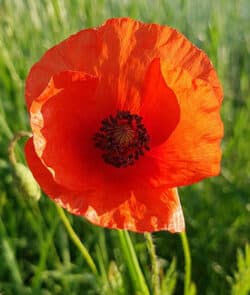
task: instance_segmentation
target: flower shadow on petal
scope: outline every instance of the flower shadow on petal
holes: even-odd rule
[[[142,103],[140,113],[144,119],[145,124],[148,130],[151,137],[151,146],[159,145],[166,141],[176,127],[180,119],[180,109],[178,101],[176,96],[172,89],[168,86],[162,75],[161,68],[161,62],[159,58],[152,61],[147,70],[144,82],[144,87],[142,97]]]

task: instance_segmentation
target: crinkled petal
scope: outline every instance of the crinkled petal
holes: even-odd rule
[[[30,108],[32,101],[38,97],[44,90],[47,86],[52,76],[60,72],[69,70],[72,71],[79,71],[87,73],[91,75],[96,75],[95,69],[100,50],[100,46],[97,39],[97,34],[95,30],[91,29],[81,31],[65,40],[47,51],[38,62],[33,65],[29,73],[26,83],[25,93],[28,110]]]
[[[162,62],[162,73],[167,84],[174,92],[177,98],[180,108],[180,120],[177,126],[168,139],[163,145],[157,147],[152,150],[150,155],[155,161],[157,168],[158,174],[155,175],[155,181],[156,185],[160,185],[164,184],[171,187],[186,185],[196,182],[206,177],[217,175],[220,170],[221,153],[220,144],[223,134],[223,125],[221,120],[219,111],[221,103],[210,85],[205,81],[198,79],[193,79],[191,75],[186,71],[172,66],[167,62]]]
[[[171,232],[181,232],[185,230],[185,226],[183,214],[178,195],[175,189],[167,189],[164,191],[158,189],[154,189],[143,191],[127,192],[123,192],[122,202],[107,202],[111,199],[119,199],[117,195],[108,195],[112,192],[94,192],[88,191],[80,193],[69,190],[55,182],[53,176],[47,168],[42,163],[35,151],[33,143],[33,139],[29,139],[25,148],[25,153],[27,162],[35,178],[46,194],[70,212],[74,214],[83,216],[91,222],[97,225],[110,228],[122,229],[126,229],[137,232],[149,232],[163,230],[167,230]]]
[[[120,20],[115,24],[105,24],[96,29],[83,30],[73,35],[47,51],[45,55],[33,66],[28,76],[26,83],[26,100],[28,109],[35,98],[40,95],[48,83],[51,77],[58,72],[68,70],[81,71],[99,77],[99,81],[97,89],[97,96],[104,97],[112,103],[116,109],[125,108],[132,108],[132,104],[135,111],[138,110],[140,98],[136,83],[141,78],[131,74],[132,67],[136,71],[138,67],[144,66],[135,59],[129,68],[126,63],[129,55],[134,45],[132,41],[134,32],[138,26],[138,23],[128,19]]]
[[[153,120],[156,135],[158,127],[161,138],[171,135],[161,146],[155,147],[131,167],[124,169],[118,169],[112,166],[105,164],[101,156],[101,151],[95,148],[92,139],[93,135],[98,129],[100,122],[104,115],[96,116],[95,104],[87,101],[86,112],[80,111],[82,107],[82,99],[75,93],[69,93],[65,90],[55,95],[56,89],[50,86],[32,107],[32,123],[34,134],[36,151],[42,158],[45,164],[53,170],[55,179],[58,183],[63,184],[70,189],[75,189],[79,191],[92,190],[97,187],[107,191],[113,187],[122,190],[133,190],[139,187],[146,189],[151,186],[159,187],[164,186],[173,187],[192,183],[206,177],[218,174],[220,165],[221,154],[219,145],[223,132],[222,125],[219,114],[220,103],[209,84],[199,79],[193,79],[187,72],[174,69],[166,62],[162,62],[163,73],[167,90],[171,95],[167,96],[165,108],[170,112],[169,117],[180,121],[175,129],[171,120],[162,126]],[[85,93],[83,88],[74,91],[69,83],[70,92]],[[42,97],[47,99],[50,95],[54,98],[48,100],[41,109],[41,101],[45,101]],[[157,71],[158,61],[152,64],[153,69],[148,71]],[[150,105],[150,92],[153,86],[148,85],[148,101]],[[72,101],[67,99],[67,97],[73,97]],[[176,107],[176,98],[179,103]],[[46,142],[50,143],[45,148]],[[164,100],[164,96],[158,96]],[[153,116],[157,114],[152,111]],[[172,92],[167,89],[171,88]],[[38,111],[36,106],[39,105]]]
[[[211,62],[206,53],[198,48],[193,44],[182,34],[176,30],[162,25],[162,34],[159,38],[160,45],[157,50],[158,51],[157,55],[163,60],[173,65],[174,67],[181,68],[189,73],[192,78],[199,79],[208,83],[212,88],[219,101],[222,101],[223,97],[223,91],[219,80],[216,72]]]
[[[194,78],[198,78],[207,82],[211,85],[218,97],[222,100],[222,90],[215,71],[206,54],[197,48],[180,33],[169,27],[156,24],[146,24],[127,18],[116,18],[109,20],[103,25],[98,28],[83,30],[78,33],[73,35],[47,51],[45,55],[33,66],[28,76],[26,83],[26,100],[28,109],[35,98],[39,96],[46,86],[53,75],[61,71],[70,70],[86,72],[87,74],[98,76],[100,80],[97,91],[99,96],[105,95],[108,100],[112,101],[116,108],[129,110],[132,112],[137,112],[139,108],[145,73],[149,65],[153,59],[158,58],[168,61],[178,67],[182,67]]]
[[[25,148],[25,153],[27,162],[35,178],[45,193],[53,199],[57,203],[65,208],[70,212],[74,214],[83,216],[91,222],[100,226],[119,229],[126,229],[137,232],[147,232],[163,230],[167,230],[171,232],[181,232],[185,230],[185,226],[184,219],[178,195],[175,189],[167,189],[164,191],[157,189],[121,192],[90,191],[80,192],[71,191],[55,182],[53,176],[47,168],[43,164],[35,151],[32,138],[27,141]],[[122,196],[116,195],[120,193]]]
[[[95,223],[104,227],[125,229],[137,232],[151,232],[163,230],[167,230],[173,233],[185,231],[185,224],[182,209],[176,189],[170,189],[164,190],[152,189],[150,190],[138,190],[134,192],[131,192],[130,197],[118,207],[113,209],[113,210],[96,217]]]
[[[31,138],[26,142],[25,149],[25,155],[27,163],[35,178],[41,187],[44,192],[49,196],[53,198],[54,197],[62,195],[64,193],[68,193],[68,190],[61,186],[55,182],[53,176],[47,168],[43,164],[35,151],[34,145],[33,142],[33,138]]]
[[[38,155],[46,166],[50,169],[56,181],[61,184],[64,184],[70,188],[78,189],[83,184],[90,186],[92,181],[89,175],[89,165],[92,165],[91,157],[93,148],[93,142],[92,138],[100,121],[103,116],[102,109],[96,109],[97,104],[95,95],[98,79],[81,72],[65,71],[54,75],[51,79],[47,87],[44,91],[31,105],[31,126],[33,131],[35,148]]]
[[[105,191],[109,191],[113,188],[122,190],[135,189],[137,185],[144,188],[149,186],[147,180],[153,168],[141,161],[142,169],[146,176],[143,178],[136,176],[137,166],[126,169],[118,169],[104,162],[102,156],[102,151],[94,146],[93,135],[99,130],[101,120],[114,112],[113,105],[109,105],[109,100],[104,107],[99,108],[99,98],[96,94],[96,88],[99,82],[96,77],[90,76],[82,72],[70,71],[65,71],[54,75],[41,95],[33,101],[30,109],[31,119],[31,125],[34,136],[34,144],[36,152],[41,159],[44,165],[49,169],[57,183],[66,187],[70,190],[83,191],[101,189]],[[103,104],[105,104],[105,98],[103,98]]]
[[[93,223],[100,226],[117,229],[125,229],[137,232],[150,232],[163,230],[167,230],[173,233],[176,232],[181,232],[185,230],[185,224],[180,201],[175,189],[151,189],[147,190],[144,190],[117,192],[118,193],[110,196],[109,192],[102,191],[94,193],[82,193],[73,199],[66,198],[61,198],[62,205],[72,213],[83,216]],[[107,205],[106,199],[112,199],[111,203]],[[117,198],[120,202],[113,200]]]
[[[158,145],[162,143],[167,140],[167,139],[176,127],[179,121],[180,114],[180,110],[178,102],[175,93],[168,86],[162,76],[160,65],[160,59],[154,59],[148,68],[144,83],[144,90],[142,96],[142,98],[140,114],[143,118],[143,122],[145,125],[150,136],[150,145],[153,146]]]

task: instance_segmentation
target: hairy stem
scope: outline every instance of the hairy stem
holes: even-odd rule
[[[118,233],[122,250],[124,254],[128,268],[135,287],[137,292],[141,292],[138,294],[148,295],[150,294],[142,272],[134,249],[133,244],[131,240],[128,232],[124,230],[119,230]]]
[[[159,266],[158,259],[156,254],[155,245],[154,246],[152,235],[149,233],[145,233],[145,236],[149,253],[150,255],[152,266],[152,281],[153,291],[153,295],[160,295],[160,285],[159,270]]]
[[[81,241],[78,236],[75,232],[70,223],[63,209],[57,205],[56,204],[56,208],[61,219],[71,239],[75,245],[79,250],[89,266],[94,274],[97,274],[97,269],[95,264],[87,249]]]
[[[19,139],[23,137],[31,137],[32,135],[32,133],[27,131],[19,131],[19,132],[15,134],[13,138],[10,142],[8,148],[8,154],[10,162],[14,165],[15,163],[16,165],[15,148],[16,144]]]
[[[184,254],[185,264],[185,270],[184,287],[184,295],[188,295],[189,293],[190,286],[191,282],[191,259],[190,250],[186,233],[184,232],[182,233],[180,233],[181,240]]]

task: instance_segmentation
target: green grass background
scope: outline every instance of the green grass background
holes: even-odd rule
[[[135,294],[133,283],[123,256],[116,231],[99,228],[91,225],[79,217],[69,216],[74,228],[90,252],[98,266],[99,272],[97,276],[92,274],[76,247],[71,242],[56,212],[54,204],[43,196],[39,203],[29,201],[20,194],[13,182],[7,156],[7,145],[15,132],[29,129],[28,118],[24,103],[24,82],[30,67],[48,48],[75,32],[83,28],[100,25],[107,18],[119,16],[129,16],[147,22],[155,22],[172,26],[181,31],[200,48],[204,49],[212,60],[222,82],[225,95],[222,111],[222,115],[225,126],[225,137],[222,144],[223,152],[222,172],[220,176],[180,190],[186,221],[192,259],[192,279],[196,285],[197,294],[249,294],[250,286],[250,251],[248,247],[236,257],[237,249],[247,247],[250,230],[250,56],[250,0],[175,0],[71,0],[0,0],[0,294],[53,294]],[[163,294],[183,294],[184,265],[180,237],[166,232],[161,232],[153,235],[162,269],[162,276],[168,284]],[[149,286],[150,286],[150,265],[143,235],[131,234],[137,255]],[[16,151],[20,161],[24,161],[21,141]]]

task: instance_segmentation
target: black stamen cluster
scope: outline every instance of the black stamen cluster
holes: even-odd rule
[[[117,111],[116,116],[110,116],[102,120],[101,127],[98,132],[94,135],[95,146],[100,149],[104,151],[102,156],[105,162],[114,166],[118,168],[122,167],[126,167],[135,163],[135,160],[138,160],[140,156],[144,155],[145,151],[150,149],[149,146],[149,137],[146,129],[142,123],[142,117],[136,114],[132,114],[128,111]]]

